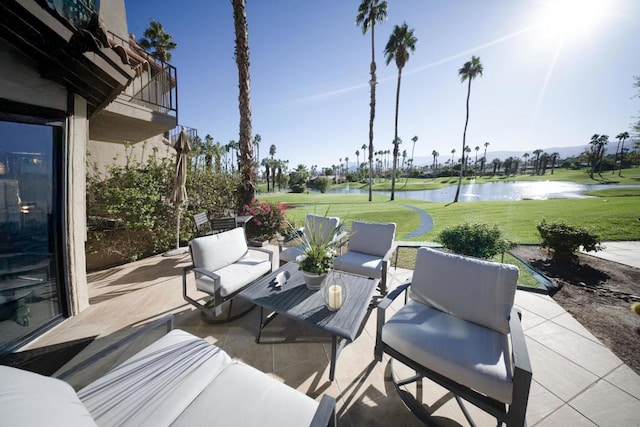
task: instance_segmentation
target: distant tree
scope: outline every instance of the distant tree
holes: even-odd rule
[[[451,150],[452,157],[451,160],[451,165],[453,168],[454,162],[454,158],[456,151],[455,147],[454,149]]]
[[[472,80],[479,76],[482,76],[483,72],[483,67],[478,56],[472,56],[471,60],[467,62],[458,70],[458,74],[461,78],[461,82],[468,81],[468,91],[466,103],[466,117],[463,135],[462,150],[462,156],[464,160],[464,154],[466,146],[466,134],[469,117],[469,104],[471,85]],[[462,180],[462,167],[461,167],[455,196],[453,202],[458,202],[459,193]],[[462,161],[460,165],[464,165],[464,161]]]
[[[404,170],[406,158],[407,158],[407,152],[408,151],[404,150],[402,152],[402,163],[401,170]]]
[[[414,155],[415,145],[419,138],[416,134],[412,139],[413,145],[412,144],[411,162],[411,168],[413,168],[414,160]]]
[[[261,164],[265,169],[265,176],[267,184],[267,192],[271,191],[270,190],[270,174],[271,164],[273,160],[268,158],[263,158],[261,162]]]
[[[172,41],[172,36],[164,31],[163,25],[152,19],[144,32],[144,36],[138,42],[139,46],[149,52],[154,57],[165,62],[170,62],[172,58],[170,51],[176,48],[177,44]]]
[[[302,193],[306,189],[306,185],[309,179],[309,173],[306,166],[302,164],[299,164],[296,169],[289,173],[289,185],[292,191],[296,193]]]
[[[360,164],[359,158],[360,152],[359,150],[356,150],[355,153],[357,157],[357,165],[356,170],[360,171],[359,170],[361,169]]]
[[[255,158],[256,164],[260,164],[259,146],[261,142],[261,136],[258,134],[257,133],[254,137],[253,142],[254,147],[256,150],[256,156]]]
[[[374,145],[373,142],[373,127],[375,115],[375,104],[376,106],[375,88],[377,83],[376,78],[376,68],[374,42],[375,22],[385,22],[387,15],[387,2],[376,0],[362,0],[356,17],[356,24],[362,27],[363,35],[371,28],[371,58],[370,71],[371,77],[370,82],[370,109],[369,132],[369,202],[372,202],[373,158]]]
[[[437,158],[439,154],[436,150],[433,150],[431,154],[432,154],[433,158],[433,164],[432,168],[434,172],[434,177],[435,175],[435,171],[437,167]]]
[[[613,174],[615,173],[616,165],[620,152],[619,174],[620,177],[621,175],[622,163],[622,155],[624,148],[624,144],[625,140],[629,138],[629,133],[625,131],[616,135],[616,139],[618,139],[618,144],[616,150],[614,162],[614,165],[612,173]],[[622,142],[622,150],[620,150],[620,146]]]
[[[527,161],[530,156],[530,154],[528,153],[524,153],[522,157],[524,158],[524,167],[523,169],[526,174],[527,165]]]
[[[484,153],[482,165],[482,173],[484,176],[485,170],[486,158],[487,148],[490,144],[489,142],[485,142],[484,145]]]
[[[499,158],[498,160],[497,158],[492,161],[493,167],[493,175],[496,175],[497,171],[500,166],[501,162]]]
[[[537,149],[532,152],[535,156],[536,156],[534,160],[534,174],[539,176],[540,172],[540,157],[543,152],[543,150],[541,149]]]
[[[398,136],[398,124],[400,88],[401,84],[402,70],[409,59],[411,53],[415,52],[415,46],[417,39],[414,35],[414,29],[409,29],[405,21],[402,26],[395,26],[384,50],[387,65],[394,59],[398,70],[396,94],[395,126],[392,173],[391,192],[390,200],[394,200],[395,196],[396,167],[398,156],[400,139]]]

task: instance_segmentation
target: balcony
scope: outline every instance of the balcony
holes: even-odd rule
[[[178,94],[177,79],[177,71],[175,67],[148,54],[132,39],[126,40],[108,31],[108,40],[111,47],[135,72],[135,76],[124,90],[108,105],[92,118],[90,125],[90,139],[94,140],[121,143],[124,141],[137,142],[168,131],[176,127],[178,120],[177,98]]]

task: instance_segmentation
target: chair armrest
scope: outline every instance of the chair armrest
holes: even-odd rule
[[[323,395],[315,414],[311,422],[310,427],[319,427],[334,426],[337,424],[336,417],[335,405],[336,403],[334,398],[326,395]]]
[[[384,262],[385,261],[388,261],[391,257],[394,251],[395,252],[397,248],[397,244],[394,242],[393,242],[390,248],[385,254],[383,257]]]
[[[154,329],[163,324],[167,323],[167,332],[170,332],[174,326],[174,318],[172,314],[170,314],[146,324],[132,333],[91,356],[69,369],[57,375],[53,376],[59,379],[64,380],[80,371],[90,366],[105,356],[137,339],[141,335],[146,333]]]
[[[260,252],[267,253],[269,257],[269,261],[271,264],[273,270],[273,251],[266,249],[258,247],[250,247],[249,250],[254,251]]]
[[[199,267],[197,268],[193,267],[190,269],[196,273],[197,273],[201,274],[210,278],[216,281],[217,282],[219,282],[220,278],[220,276],[213,272],[209,270]]]
[[[531,365],[526,345],[526,343],[520,319],[521,315],[517,309],[513,308],[512,309],[509,321],[512,343],[513,361],[515,369],[519,370],[530,375],[532,372]]]
[[[291,233],[291,234],[287,236],[280,242],[280,247],[282,243],[287,243],[293,240],[302,236],[303,235],[304,227],[300,227],[296,229]]]
[[[513,307],[512,309],[509,321],[512,346],[513,374],[513,381],[512,402],[507,416],[506,423],[510,425],[523,425],[526,418],[526,412],[532,377],[532,369],[526,345],[525,338],[521,323],[521,313]]]
[[[396,288],[382,299],[378,305],[377,310],[376,340],[374,350],[374,357],[378,362],[382,360],[383,346],[381,335],[383,327],[386,321],[386,310],[390,305],[402,292],[406,292],[411,283],[412,282],[406,282]]]

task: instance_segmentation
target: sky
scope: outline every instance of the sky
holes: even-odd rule
[[[414,136],[419,137],[414,149],[414,158],[431,158],[434,150],[439,152],[442,164],[454,148],[459,159],[466,112],[467,82],[462,83],[457,71],[474,55],[480,58],[485,73],[472,81],[467,143],[473,149],[488,142],[487,159],[492,160],[491,152],[507,150],[524,152],[555,147],[586,145],[594,133],[610,135],[610,151],[615,149],[615,135],[630,130],[640,111],[640,99],[633,79],[640,74],[640,0],[388,0],[388,19],[375,27],[377,78],[374,150],[392,150],[398,70],[394,61],[386,65],[383,50],[395,25],[407,24],[417,38],[416,49],[403,68],[400,90],[398,134],[403,141],[399,149],[411,157]],[[259,158],[267,156],[272,143],[276,148],[275,159],[288,160],[290,170],[301,164],[322,167],[336,165],[348,158],[352,169],[358,157],[363,162],[362,144],[368,145],[369,120],[371,37],[354,24],[360,0],[327,0],[320,2],[297,0],[247,0],[253,134],[260,134]],[[177,44],[171,63],[178,69],[179,124],[197,129],[201,138],[208,134],[223,145],[239,138],[238,73],[234,58],[235,38],[231,0],[154,0],[152,8],[147,0],[125,0],[129,32],[140,39],[151,18],[161,23]]]

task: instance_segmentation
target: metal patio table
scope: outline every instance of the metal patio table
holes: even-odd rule
[[[279,314],[319,329],[331,334],[332,342],[331,361],[329,379],[333,382],[335,375],[335,369],[337,357],[348,342],[355,340],[362,328],[363,321],[369,309],[373,295],[379,283],[379,279],[373,279],[340,271],[343,278],[343,284],[346,289],[346,298],[341,308],[336,311],[330,311],[325,305],[320,291],[307,290],[302,273],[295,262],[289,262],[279,269],[260,279],[237,296],[260,306],[260,321],[256,339],[259,344],[262,329]],[[290,275],[285,285],[280,288],[274,287],[274,280],[281,272]],[[264,314],[265,310],[269,313],[265,319]]]

